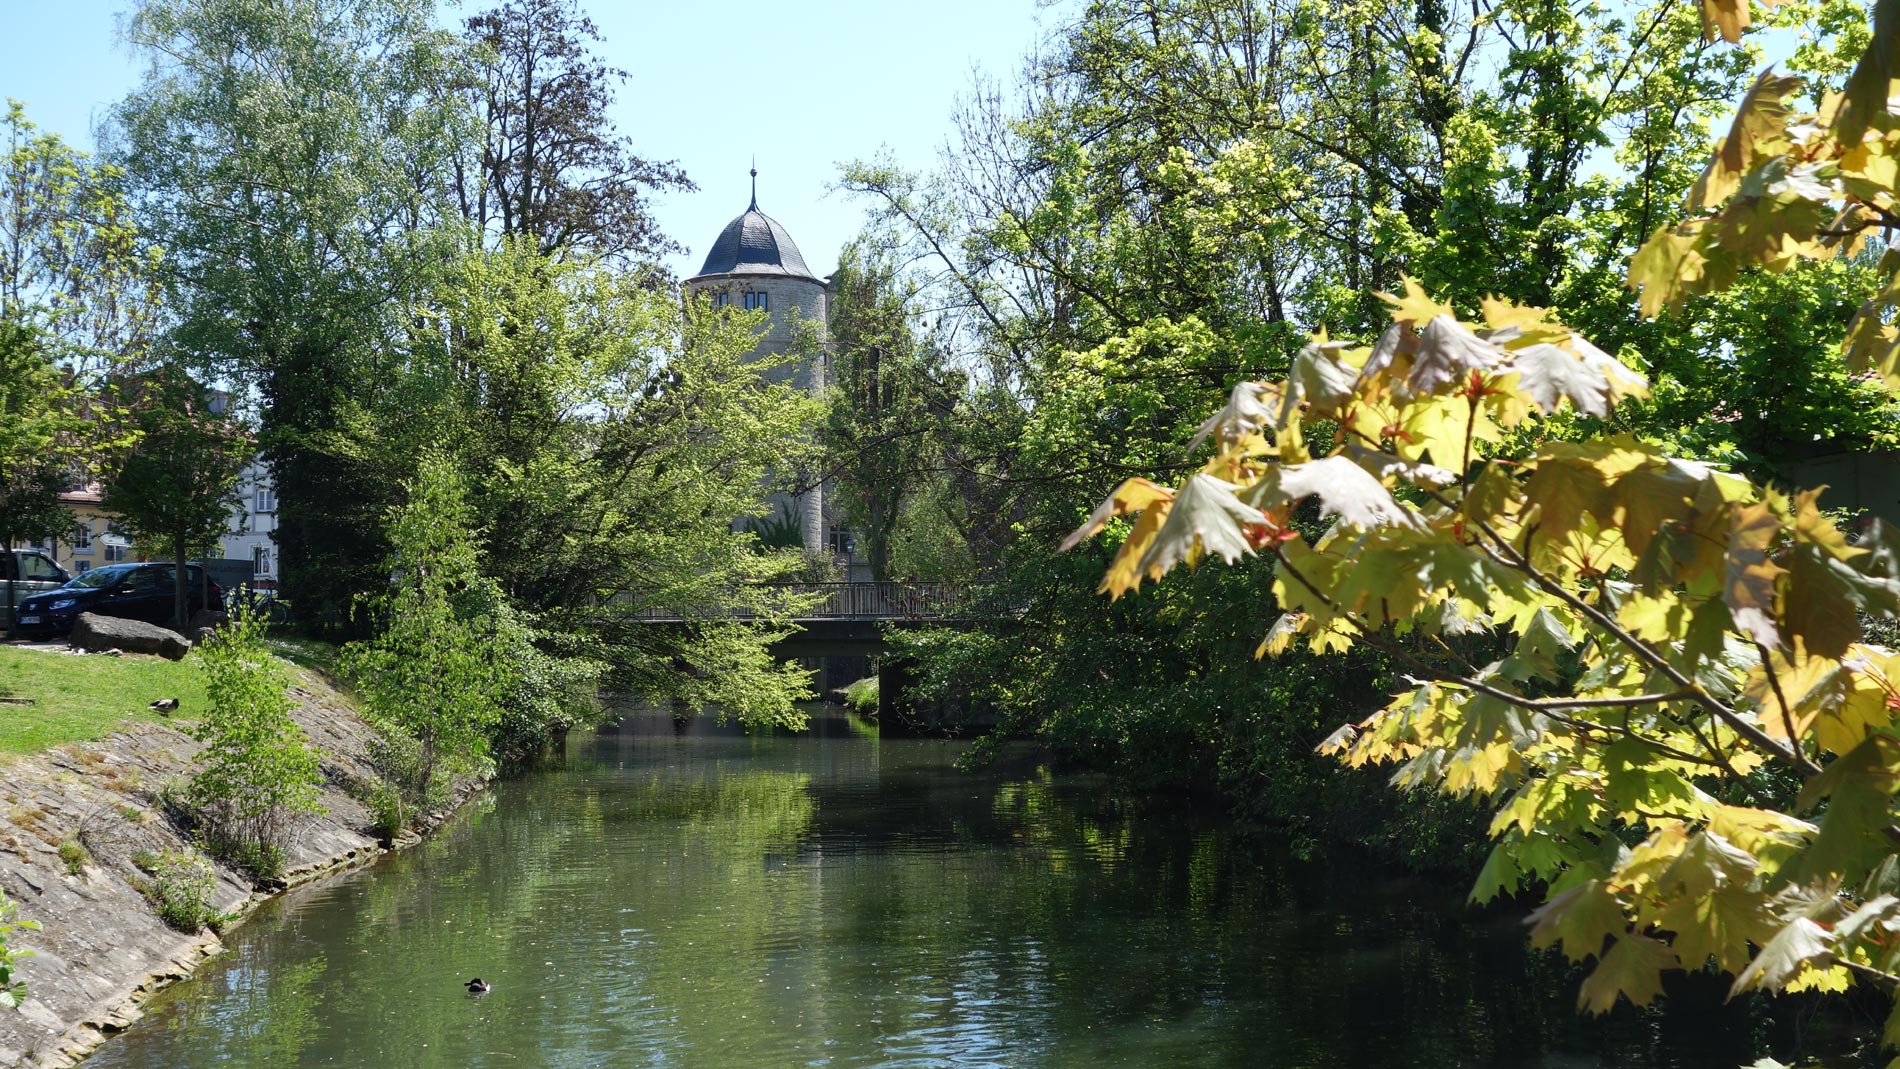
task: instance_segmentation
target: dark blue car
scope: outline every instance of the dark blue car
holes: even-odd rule
[[[22,600],[17,611],[17,628],[24,635],[41,637],[69,632],[81,612],[136,619],[164,626],[173,624],[176,571],[171,563],[129,563],[102,567],[78,574],[62,587]],[[187,565],[187,613],[208,607],[217,611],[223,609],[223,591],[218,585],[207,581],[200,566]]]

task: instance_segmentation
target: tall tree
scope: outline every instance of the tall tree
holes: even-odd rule
[[[511,0],[466,22],[467,37],[476,47],[477,76],[467,94],[482,128],[479,154],[458,158],[454,186],[461,212],[487,234],[528,236],[542,254],[561,255],[575,250],[623,262],[647,262],[680,247],[661,233],[646,199],[654,191],[695,189],[675,162],[651,161],[633,152],[631,139],[617,134],[608,114],[625,71],[608,66],[591,53],[590,43],[602,40],[594,23],[580,12],[576,0]]]
[[[29,322],[39,329],[60,362],[92,378],[121,363],[139,361],[148,350],[158,314],[157,250],[141,239],[131,221],[129,206],[119,190],[122,174],[112,165],[100,164],[29,121],[21,102],[10,100],[0,126],[0,317]]]
[[[944,366],[932,344],[914,334],[904,284],[887,258],[866,254],[864,242],[855,242],[844,250],[832,280],[829,324],[832,343],[832,401],[820,433],[834,490],[875,578],[891,579],[893,542],[907,506],[926,500],[941,477],[943,434],[960,399],[962,376]]]
[[[377,403],[396,376],[409,315],[439,255],[428,250],[445,218],[450,160],[466,130],[460,107],[440,89],[463,76],[455,37],[436,28],[430,0],[328,0],[263,5],[236,0],[144,0],[127,21],[126,38],[151,62],[142,85],[114,110],[108,136],[112,160],[124,168],[147,233],[167,250],[165,281],[175,322],[168,336],[174,354],[254,388],[262,404],[261,445],[279,494],[277,538],[286,584],[316,622],[342,626],[355,593],[374,588],[384,554],[380,518],[396,493],[396,479],[353,435],[363,406]]]
[[[845,175],[903,235],[928,307],[944,310],[940,335],[983,385],[957,422],[972,438],[960,464],[976,513],[997,518],[1011,640],[952,633],[918,647],[933,680],[975,680],[1011,726],[1137,774],[1226,780],[1246,796],[1272,798],[1277,815],[1304,822],[1318,769],[1303,753],[1324,734],[1305,677],[1320,671],[1344,693],[1371,700],[1396,666],[1371,649],[1346,662],[1259,665],[1225,655],[1259,643],[1245,600],[1268,589],[1270,570],[1256,562],[1194,575],[1137,602],[1096,603],[1097,569],[1043,553],[1086,502],[1132,474],[1169,482],[1199,467],[1187,447],[1237,382],[1285,365],[1309,326],[1340,334],[1381,330],[1385,316],[1373,294],[1409,272],[1462,308],[1495,293],[1552,310],[1611,351],[1638,351],[1655,387],[1651,400],[1619,409],[1618,418],[1737,460],[1829,427],[1862,448],[1892,439],[1895,406],[1811,355],[1871,282],[1852,264],[1790,273],[1729,294],[1723,333],[1685,317],[1643,321],[1620,291],[1622,262],[1701,172],[1709,121],[1747,90],[1748,56],[1705,46],[1696,6],[1662,3],[1627,10],[1530,0],[1465,5],[1391,4],[1317,6],[1288,0],[1119,0],[1083,6],[1052,34],[1020,87],[979,86],[941,172],[919,177],[869,163]],[[1724,392],[1747,395],[1735,422],[1708,421]]]
[[[58,368],[38,332],[27,324],[0,316],[0,554],[9,554],[16,542],[58,536],[67,530],[71,518],[57,498],[73,479],[75,470],[89,458],[93,424],[84,417],[84,395],[72,386],[70,375]],[[13,566],[8,561],[4,587],[9,631],[17,598]]]
[[[800,440],[820,412],[809,396],[789,384],[768,382],[775,365],[749,358],[763,313],[691,314],[650,275],[629,274],[581,259],[552,260],[523,235],[459,258],[431,296],[443,315],[416,323],[415,352],[451,354],[448,363],[414,363],[412,395],[432,400],[386,432],[397,441],[421,424],[468,475],[466,491],[486,572],[538,631],[540,644],[552,653],[605,665],[617,689],[710,706],[756,722],[796,722],[805,676],[768,656],[785,606],[764,598],[754,619],[733,619],[724,609],[756,583],[796,567],[797,555],[761,554],[732,520],[760,514],[767,467],[801,454]],[[642,613],[678,617],[676,626],[643,624]]]
[[[164,552],[174,563],[174,622],[182,629],[189,621],[189,583],[184,563],[215,548],[238,501],[238,477],[252,454],[252,440],[244,428],[213,407],[211,394],[179,366],[167,365],[142,375],[127,386],[131,396],[127,423],[134,433],[132,446],[108,468],[102,504],[117,526],[141,545]]]

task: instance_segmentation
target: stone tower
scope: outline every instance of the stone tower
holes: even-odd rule
[[[699,272],[684,283],[689,301],[705,293],[714,305],[766,310],[770,321],[753,352],[760,354],[787,354],[795,345],[794,321],[805,320],[815,324],[822,340],[828,314],[828,285],[810,271],[786,229],[757,208],[756,168],[752,170],[752,198],[747,210],[729,223],[714,242]],[[814,552],[825,549],[826,529],[822,486],[815,486],[799,496],[775,495],[773,504],[788,503],[800,516],[805,547]],[[815,394],[825,388],[825,350],[822,345],[816,357],[787,365],[775,378],[788,376]]]

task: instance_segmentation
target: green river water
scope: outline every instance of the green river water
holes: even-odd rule
[[[1096,779],[1054,776],[1026,764],[972,776],[950,768],[960,743],[883,739],[836,712],[819,714],[808,736],[750,737],[698,723],[680,735],[663,715],[637,715],[612,731],[573,740],[553,767],[507,781],[429,841],[350,875],[291,893],[230,934],[228,953],[151,1003],[146,1018],[87,1061],[87,1069],[241,1067],[1021,1067],[1738,1066],[1803,1022],[1720,1001],[1713,985],[1679,984],[1668,1012],[1620,1009],[1601,1022],[1574,1016],[1575,975],[1558,960],[1526,951],[1518,908],[1477,915],[1462,906],[1459,882],[1406,879],[1345,864],[1293,864],[1250,845],[1209,813],[1128,809]],[[461,985],[475,975],[492,981],[492,993],[471,997]]]

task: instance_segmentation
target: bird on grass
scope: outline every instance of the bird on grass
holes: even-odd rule
[[[180,703],[178,697],[160,699],[152,702],[147,707],[154,711],[167,715],[178,709]]]
[[[488,993],[491,989],[491,985],[487,982],[478,977],[470,980],[464,985],[470,993],[479,995]]]

